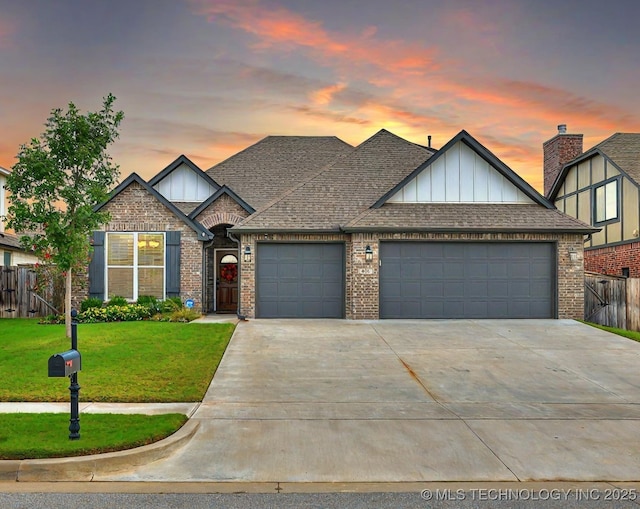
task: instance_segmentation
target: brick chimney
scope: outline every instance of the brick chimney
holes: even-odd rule
[[[544,187],[544,195],[548,196],[552,186],[561,170],[565,164],[574,159],[583,153],[583,134],[567,134],[567,128],[565,123],[558,125],[558,133],[551,139],[543,143],[543,148],[544,158],[543,165]]]

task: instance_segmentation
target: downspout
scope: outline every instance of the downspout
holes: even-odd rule
[[[242,291],[241,282],[241,270],[238,271],[238,300],[236,313],[238,318],[243,321],[247,319],[244,316],[240,314],[241,298]],[[242,257],[240,242],[239,239],[235,238],[232,232],[227,228],[227,235],[233,242],[237,244],[238,254],[238,263],[241,269]]]

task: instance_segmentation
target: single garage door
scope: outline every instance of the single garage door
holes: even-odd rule
[[[344,244],[296,243],[259,243],[257,247],[257,261],[256,316],[263,318],[344,318],[344,266]]]
[[[385,242],[380,244],[380,318],[555,318],[555,244],[548,243]]]

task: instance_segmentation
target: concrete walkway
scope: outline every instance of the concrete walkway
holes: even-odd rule
[[[523,481],[552,480],[587,481],[638,481],[640,472],[640,344],[572,321],[555,320],[413,321],[358,322],[331,320],[256,320],[240,323],[204,400],[189,422],[199,425],[190,441],[168,458],[135,468],[127,473],[94,475],[93,481],[314,482]]]

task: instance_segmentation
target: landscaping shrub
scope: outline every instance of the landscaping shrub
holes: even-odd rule
[[[103,304],[103,300],[99,298],[93,297],[89,297],[81,302],[80,308],[80,312],[84,312],[91,308],[101,308]]]
[[[107,307],[114,306],[124,306],[128,304],[128,302],[124,297],[118,296],[114,296],[106,303]]]
[[[174,311],[171,315],[170,322],[188,322],[192,321],[201,317],[201,314],[189,308],[185,308],[178,310]]]
[[[45,317],[41,318],[38,323],[41,324],[64,324],[65,322],[65,317],[64,315],[60,315],[50,314]]]
[[[171,313],[175,311],[179,310],[183,308],[183,304],[180,297],[170,297],[160,303],[160,312],[165,313]]]
[[[155,321],[188,322],[200,318],[201,314],[191,309],[183,308],[179,297],[174,297],[160,302],[153,296],[141,296],[136,304],[127,303],[123,297],[114,297],[104,306],[98,306],[103,302],[96,298],[89,298],[82,302],[81,309],[76,318],[78,323],[90,323],[136,321],[153,319]],[[64,315],[50,315],[40,320],[40,324],[62,324],[65,320]],[[119,305],[118,302],[125,302]]]
[[[152,314],[157,314],[160,310],[160,303],[155,296],[147,295],[143,295],[138,297],[137,304],[140,305],[145,306],[149,308],[152,312]]]

